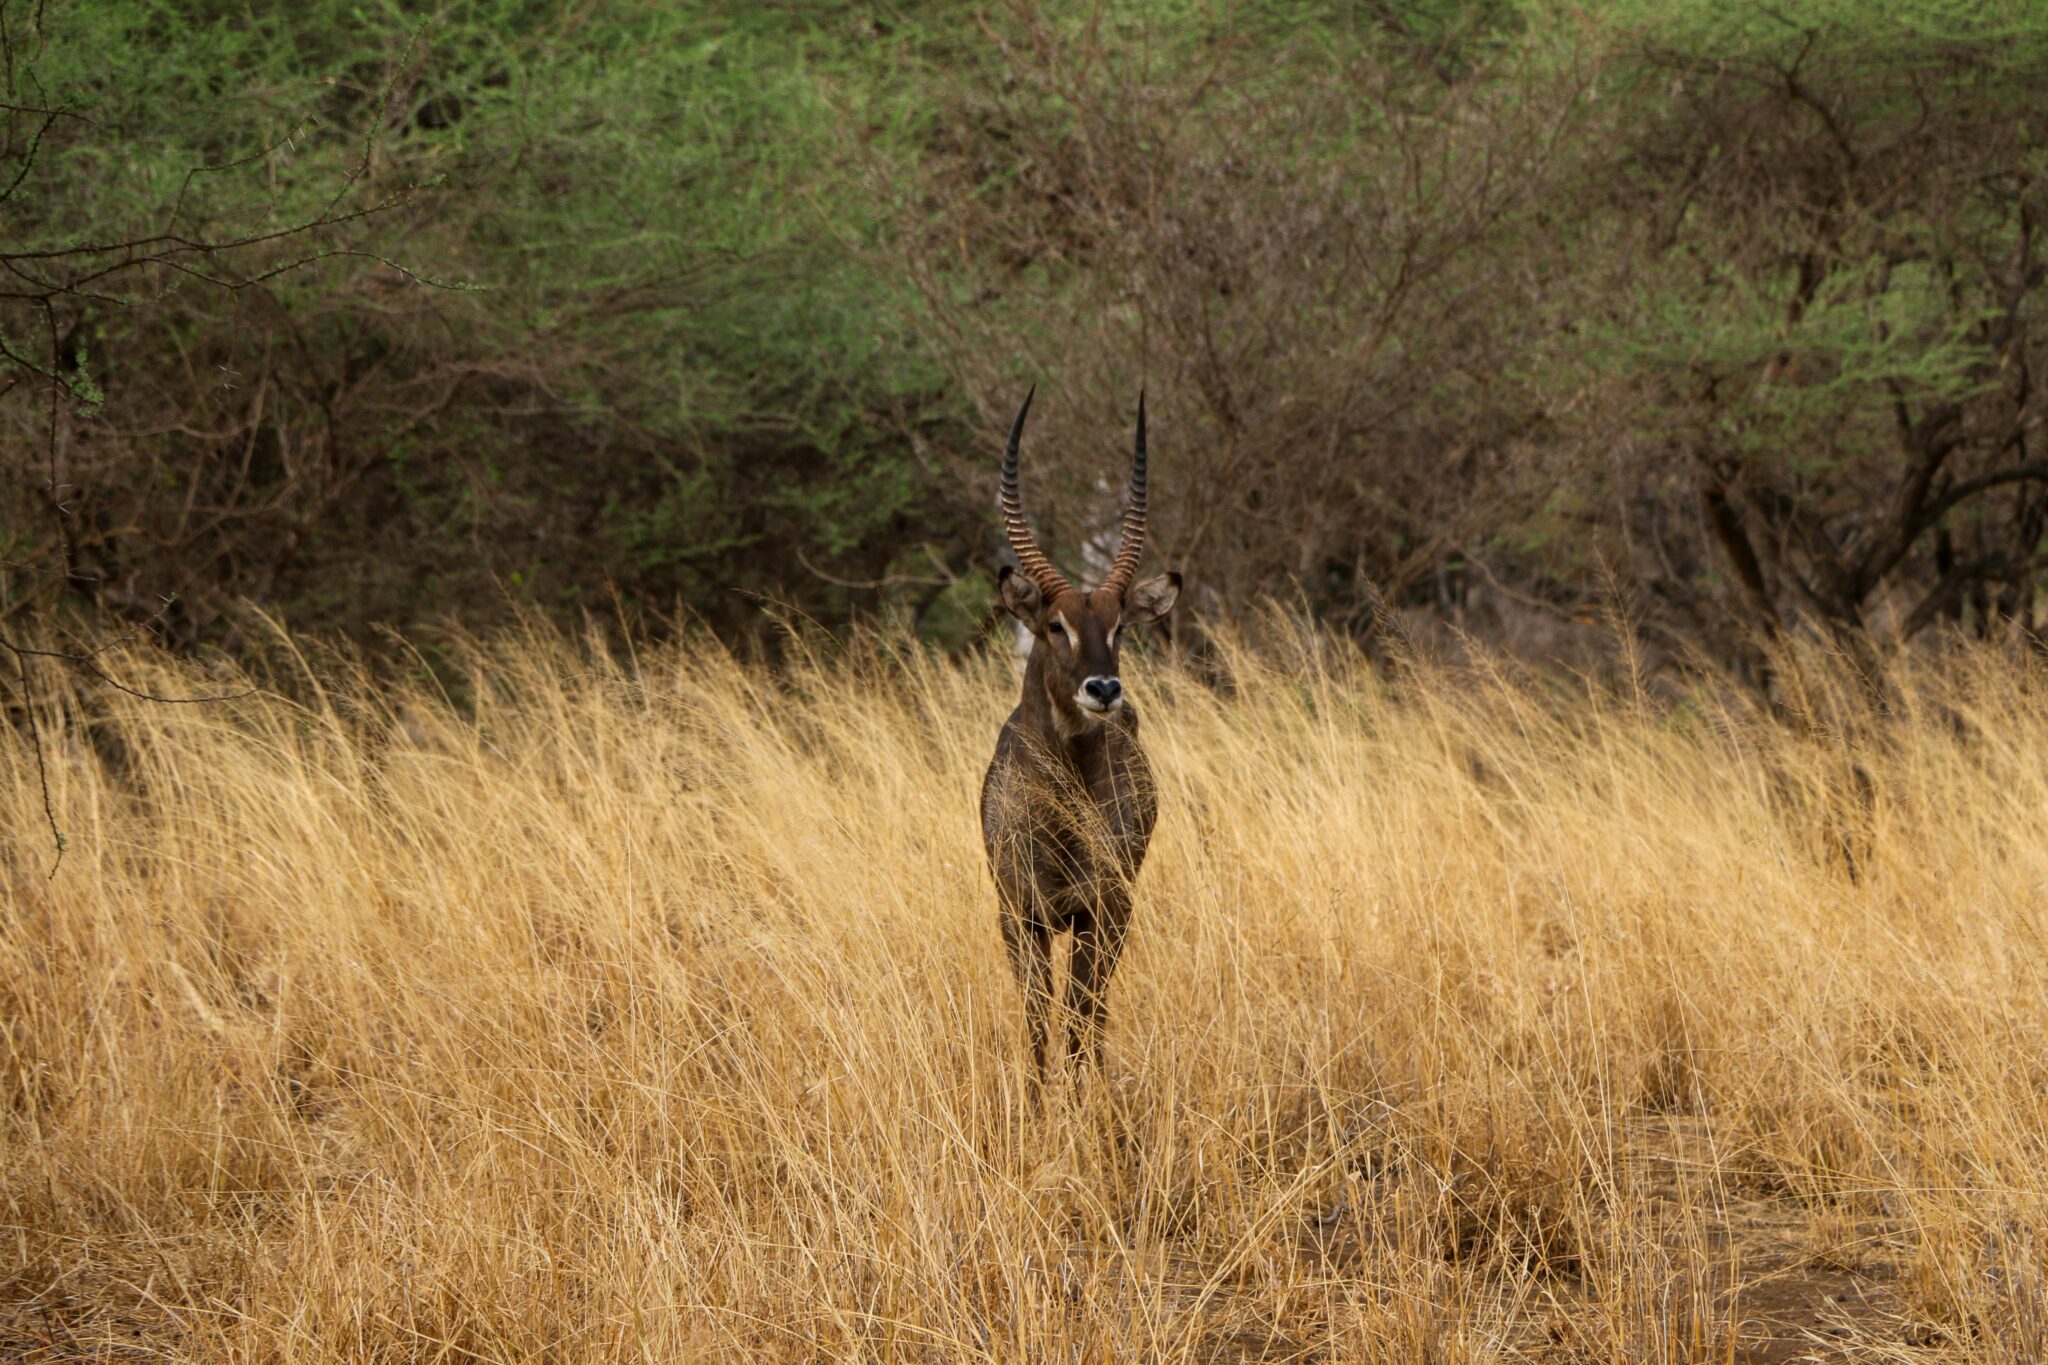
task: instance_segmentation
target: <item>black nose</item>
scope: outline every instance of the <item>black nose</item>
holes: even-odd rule
[[[1098,677],[1086,680],[1083,686],[1086,693],[1097,702],[1106,706],[1115,703],[1121,696],[1121,685],[1119,679]]]

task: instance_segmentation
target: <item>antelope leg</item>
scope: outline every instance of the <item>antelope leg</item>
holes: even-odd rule
[[[1001,920],[1004,942],[1024,1000],[1027,1033],[1031,1047],[1034,1082],[1042,1085],[1045,1071],[1045,1052],[1052,999],[1051,939],[1043,924],[1007,906]]]

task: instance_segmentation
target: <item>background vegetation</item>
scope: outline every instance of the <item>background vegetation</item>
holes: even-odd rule
[[[2048,496],[2039,446],[2048,17],[2026,0],[1790,0],[1778,6],[1636,0],[1585,10],[1542,3],[824,3],[805,6],[355,2],[244,9],[163,0],[7,4],[0,312],[7,470],[0,617],[14,634],[55,607],[158,624],[174,642],[240,645],[249,600],[323,631],[544,611],[684,608],[733,638],[759,632],[771,601],[831,622],[890,612],[946,644],[971,634],[1001,552],[988,506],[995,432],[1028,381],[1044,384],[1029,498],[1058,554],[1079,567],[1101,552],[1137,387],[1150,385],[1157,438],[1156,556],[1192,574],[1194,612],[1211,617],[1278,593],[1361,635],[1387,605],[1533,652],[1570,656],[1577,624],[1618,595],[1651,647],[1760,673],[1759,632],[1892,642],[1944,622],[1980,634],[2033,629]]]

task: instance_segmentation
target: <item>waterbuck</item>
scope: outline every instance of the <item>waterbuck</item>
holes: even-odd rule
[[[1156,821],[1157,801],[1149,767],[1138,740],[1138,718],[1118,679],[1118,654],[1125,629],[1161,619],[1173,607],[1181,585],[1178,573],[1134,583],[1146,532],[1146,435],[1144,401],[1140,395],[1127,509],[1113,566],[1094,592],[1075,589],[1039,550],[1023,514],[1018,489],[1019,443],[1032,396],[1028,392],[1010,432],[1001,469],[1001,507],[1018,568],[1004,567],[999,578],[1002,603],[1033,635],[1019,703],[1000,732],[980,798],[984,841],[998,894],[1002,936],[1023,994],[1036,1081],[1043,1082],[1048,1024],[1053,1002],[1051,939],[1062,931],[1074,934],[1067,979],[1068,1058],[1099,1062],[1105,995],[1128,929],[1132,890]]]

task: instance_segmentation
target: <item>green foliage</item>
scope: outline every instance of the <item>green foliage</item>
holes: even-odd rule
[[[198,0],[55,0],[10,24],[16,104],[61,112],[12,124],[5,241],[21,253],[156,236],[239,246],[81,282],[49,314],[0,304],[0,339],[48,337],[65,407],[71,581],[144,602],[182,581],[195,619],[253,594],[301,624],[347,628],[498,610],[508,595],[571,613],[623,592],[745,634],[786,605],[827,620],[894,611],[950,643],[974,634],[999,550],[987,513],[988,408],[1027,372],[1062,398],[1045,406],[1034,511],[1069,558],[1110,518],[1097,434],[1143,378],[1162,431],[1157,543],[1208,557],[1196,571],[1234,596],[1301,583],[1316,606],[1369,618],[1379,597],[1439,606],[1468,554],[1526,599],[1582,602],[1641,533],[1625,508],[1695,506],[1690,470],[1756,482],[1754,505],[1861,527],[1915,455],[1914,421],[1947,411],[1973,445],[1947,477],[1991,469],[2014,391],[2039,301],[2005,282],[2048,175],[2037,79],[2048,67],[2048,10],[2022,0],[1615,1],[1590,10],[1549,0],[1137,0],[806,4],[350,0],[229,8]],[[1658,546],[1674,599],[1726,583],[1712,548]],[[56,450],[43,388],[0,399],[15,449]],[[8,520],[37,526],[48,502],[26,476],[9,487]],[[52,536],[9,531],[22,562],[56,553]],[[10,579],[0,612],[49,598]]]
[[[1894,52],[1898,45],[1911,45],[1928,55],[1958,43],[1993,45],[2039,43],[2048,27],[2048,17],[2030,0],[1793,0],[1778,3],[1719,3],[1715,0],[1609,0],[1602,8],[1602,19],[1672,50],[1725,59],[1767,57],[1812,40],[1836,44],[1845,42],[1866,53]]]
[[[160,273],[86,307],[128,369],[169,348],[215,350],[223,373],[283,365],[331,425],[337,396],[361,397],[351,373],[385,386],[337,433],[289,432],[277,411],[260,416],[282,448],[325,439],[334,480],[375,507],[308,500],[270,515],[276,538],[380,541],[391,554],[358,578],[358,607],[341,612],[319,554],[284,604],[341,624],[476,606],[515,573],[543,597],[585,601],[610,577],[718,614],[732,589],[772,594],[820,587],[792,562],[791,548],[860,576],[889,555],[907,519],[942,519],[947,493],[918,472],[905,435],[958,420],[935,367],[908,330],[900,289],[860,254],[875,225],[841,168],[845,119],[905,132],[920,30],[892,40],[862,5],[765,12],[755,7],[599,5],[574,13],[518,0],[471,0],[434,9],[334,0],[235,14],[174,0],[60,0],[43,11],[32,73],[48,101],[76,114],[28,168],[15,238],[33,250],[165,231],[218,240],[276,231],[337,201],[363,207],[406,196],[323,243],[280,245],[265,270],[310,258],[314,266],[266,277],[261,306],[199,298],[192,279]],[[466,569],[405,548],[461,529],[479,552]],[[205,481],[236,451],[175,452]],[[112,520],[125,491],[110,479],[90,490]],[[554,535],[543,565],[530,565],[534,535]],[[417,601],[421,572],[433,573],[432,601]]]

